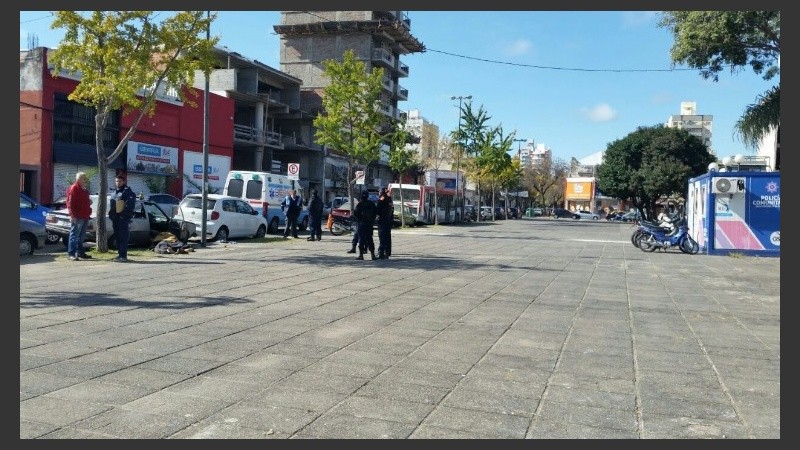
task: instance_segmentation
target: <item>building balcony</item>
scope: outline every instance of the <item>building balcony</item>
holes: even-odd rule
[[[400,22],[406,27],[406,29],[410,30],[411,25],[411,21],[409,17],[405,13],[401,12]]]
[[[388,50],[384,48],[375,48],[372,52],[372,61],[375,63],[379,63],[390,69],[394,69],[395,61],[394,55]]]
[[[391,93],[395,92],[394,91],[394,83],[391,79],[387,77],[383,77],[381,83],[384,89]]]
[[[408,100],[408,90],[400,85],[398,84],[397,86],[396,95],[399,101],[400,100]]]
[[[260,131],[253,127],[239,124],[234,124],[234,141],[243,142],[251,144],[260,144],[283,149],[283,138],[280,133],[269,131]]]
[[[395,116],[395,112],[394,108],[390,105],[384,104],[380,104],[378,108],[380,112],[387,116],[391,118],[396,118]]]
[[[409,75],[409,67],[405,64],[398,61],[397,71],[398,77],[408,77]]]

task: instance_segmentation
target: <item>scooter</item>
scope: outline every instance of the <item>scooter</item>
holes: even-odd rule
[[[688,221],[684,218],[679,221],[675,230],[670,232],[656,227],[642,229],[642,233],[638,240],[638,246],[642,251],[651,252],[658,248],[665,251],[670,248],[676,246],[684,253],[691,254],[695,254],[699,252],[699,246],[688,233]]]

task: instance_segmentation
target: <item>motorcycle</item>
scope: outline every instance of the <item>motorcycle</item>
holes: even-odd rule
[[[349,217],[337,216],[330,214],[328,221],[328,226],[330,233],[334,236],[340,236],[346,233],[351,233],[355,231],[356,225],[353,219]]]
[[[665,251],[670,248],[676,246],[684,253],[691,254],[695,254],[699,252],[699,244],[688,234],[688,221],[684,218],[678,222],[676,229],[670,232],[656,227],[642,229],[642,233],[638,240],[638,247],[644,252],[652,252],[659,247]]]
[[[639,241],[643,234],[650,229],[652,229],[666,233],[673,233],[676,229],[676,224],[682,219],[677,215],[664,217],[657,221],[635,220],[634,225],[638,227],[631,236],[631,243],[639,249]]]

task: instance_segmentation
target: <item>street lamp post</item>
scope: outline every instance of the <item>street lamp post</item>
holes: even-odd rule
[[[459,149],[456,155],[456,189],[460,191],[462,195],[460,197],[460,207],[461,205],[458,221],[462,221],[464,212],[464,196],[465,190],[460,188],[459,182],[460,172],[460,166],[461,152],[465,150],[461,145],[460,141],[462,137],[461,134],[462,102],[465,99],[469,100],[473,97],[469,95],[467,96],[451,96],[451,100],[459,99],[459,105],[458,128]]]

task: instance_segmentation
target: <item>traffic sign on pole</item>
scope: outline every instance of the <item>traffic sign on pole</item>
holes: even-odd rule
[[[359,185],[364,185],[365,183],[365,172],[363,171],[355,171],[356,179],[356,184]]]
[[[299,176],[300,166],[298,163],[290,163],[286,166],[288,166],[288,179],[293,180],[299,180]]]

